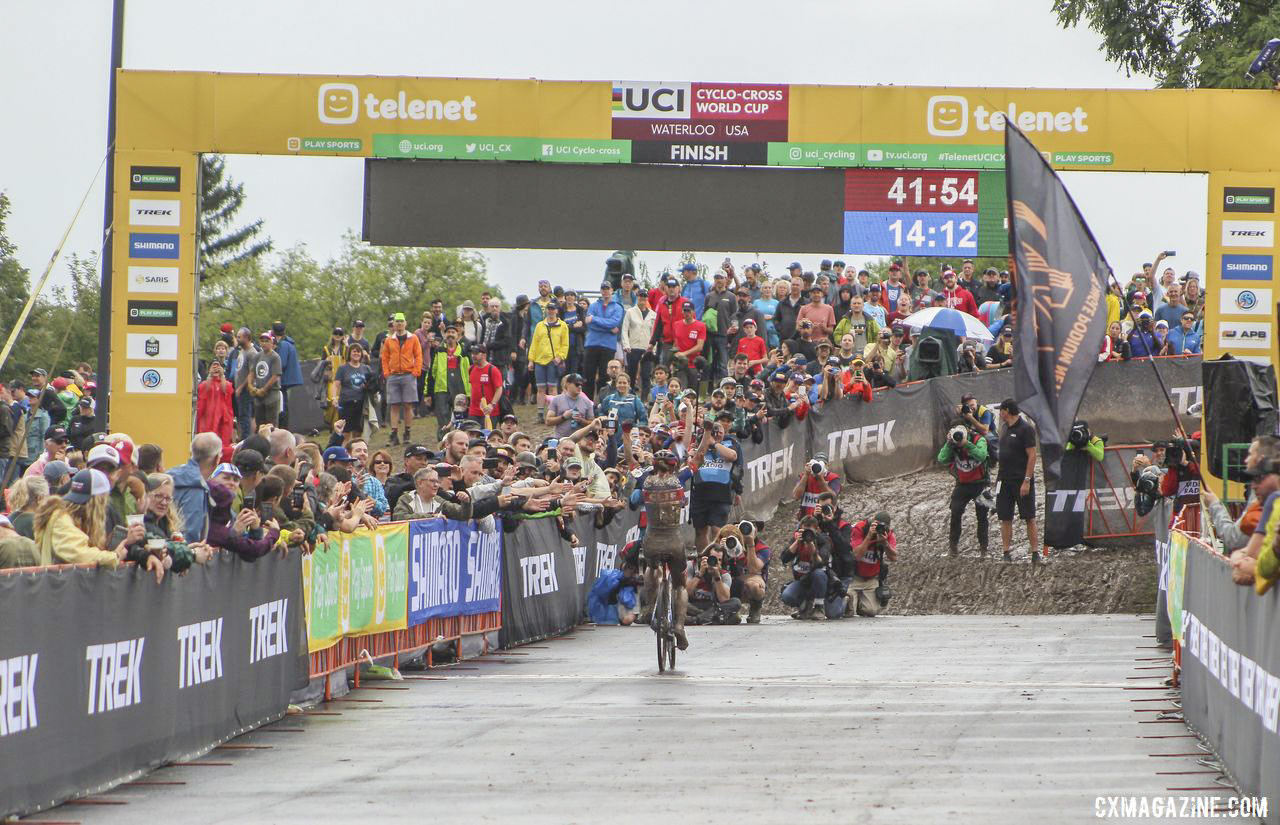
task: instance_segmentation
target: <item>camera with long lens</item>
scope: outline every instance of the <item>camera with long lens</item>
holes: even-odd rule
[[[614,407],[608,414],[605,425],[608,430],[612,432],[616,432],[618,419],[618,410]]]
[[[819,459],[815,459],[809,462],[808,467],[810,474],[816,477],[824,475],[827,471],[827,466],[825,462]]]
[[[817,534],[812,528],[806,528],[801,531],[801,542],[811,544],[817,542]]]
[[[825,521],[832,521],[835,517],[835,509],[829,504],[823,504],[819,509],[819,517]]]
[[[740,559],[745,553],[745,548],[735,535],[730,534],[725,537],[723,543],[726,552],[729,557],[736,559]]]
[[[1201,444],[1197,440],[1178,437],[1170,440],[1166,445],[1164,467],[1171,468],[1195,460]]]
[[[1073,424],[1068,436],[1068,444],[1076,449],[1084,449],[1087,445],[1091,437],[1091,434],[1087,423],[1082,421],[1078,421]]]
[[[964,443],[968,437],[968,431],[966,427],[962,425],[957,425],[948,430],[947,438],[957,445]]]

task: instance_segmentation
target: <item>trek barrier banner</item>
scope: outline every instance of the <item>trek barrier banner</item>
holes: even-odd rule
[[[1280,590],[1257,596],[1252,586],[1236,586],[1231,580],[1231,569],[1224,558],[1192,538],[1186,551],[1186,576],[1183,591],[1181,622],[1183,639],[1181,685],[1183,711],[1187,722],[1209,741],[1245,796],[1265,796],[1273,806],[1280,800],[1280,635],[1274,631],[1280,624]]]
[[[798,474],[811,455],[825,453],[832,465],[842,467],[846,478],[852,481],[873,481],[902,475],[932,466],[942,442],[935,406],[933,380],[908,384],[877,394],[869,405],[859,400],[842,400],[810,413],[806,420],[809,436],[809,448],[803,451],[787,487],[794,486]]]
[[[583,614],[585,603],[579,581],[577,557],[569,544],[559,536],[555,518],[526,519],[515,531],[505,534],[503,558],[501,647],[506,648],[565,632],[573,628]]]
[[[407,628],[408,588],[408,523],[394,523],[371,530],[364,529],[351,533],[330,533],[330,538],[304,559],[302,573],[307,605],[307,635],[310,652],[317,652],[331,646],[340,638]]]
[[[741,442],[745,453],[744,460],[742,507],[743,515],[762,520],[768,519],[776,508],[778,501],[789,496],[799,473],[811,454],[809,447],[811,437],[807,421],[792,421],[784,428],[771,424],[764,428],[764,440],[759,444]],[[687,524],[687,513],[683,520]]]
[[[408,591],[408,626],[416,626],[432,618],[494,612],[500,609],[503,534],[500,522],[494,532],[486,533],[470,522],[461,522],[439,518],[414,520],[408,523],[408,560],[409,568]]]
[[[291,691],[307,685],[308,665],[301,587],[299,552],[281,558],[274,554],[250,564],[225,553],[182,576],[166,576],[162,583],[134,568],[113,571],[76,569],[27,575],[0,575],[0,602],[13,620],[0,623],[0,815],[31,813],[83,794],[99,792],[171,761],[201,753],[239,733],[284,716]]]

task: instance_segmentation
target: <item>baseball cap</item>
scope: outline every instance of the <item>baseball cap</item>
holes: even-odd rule
[[[36,367],[38,368],[33,368],[30,372],[31,375],[35,375],[44,377],[48,375],[47,371],[45,369]]]
[[[806,357],[801,354],[797,354],[794,358],[796,364],[802,366],[806,365],[808,362]]]
[[[770,377],[770,381],[782,382],[786,381],[788,377],[786,373],[782,371],[778,371],[773,373]]]
[[[345,448],[339,445],[335,445],[324,450],[323,454],[323,459],[327,462],[349,462],[354,461]]]
[[[267,339],[268,340],[274,340],[274,335],[269,329],[260,333],[258,337],[261,340]]]
[[[66,377],[58,377],[52,380],[51,386],[57,391],[60,391],[67,388],[71,382]]]
[[[67,462],[60,460],[54,460],[46,464],[42,471],[42,475],[46,481],[52,485],[61,480],[63,476],[71,474],[74,470]]]
[[[881,292],[881,287],[879,283],[872,283],[869,287],[869,292]]]
[[[243,478],[241,471],[236,465],[228,462],[224,462],[215,467],[212,476],[225,475],[229,475],[239,479]]]
[[[799,371],[795,371],[790,374],[790,379],[798,383],[802,382],[809,375],[805,372]]]
[[[119,453],[111,446],[107,444],[98,444],[91,449],[86,457],[86,465],[90,467],[100,464],[110,464],[113,469],[117,467],[121,464],[121,459]]]
[[[788,269],[789,270],[804,269],[801,263],[797,261],[794,261],[789,264]]]
[[[242,448],[235,452],[231,462],[237,469],[241,476],[245,473],[260,473],[266,470],[264,455],[256,448]]]
[[[67,442],[67,434],[65,429],[61,427],[50,427],[45,432],[45,439],[57,442]]]
[[[820,262],[820,269],[828,269],[832,267],[832,261],[829,259],[822,259]]]
[[[889,271],[900,271],[902,268],[900,264],[895,261],[889,267]]]
[[[840,358],[833,356],[826,359],[826,366],[840,366]]]
[[[538,467],[538,461],[535,455],[532,452],[526,451],[520,453],[516,458],[516,464],[523,467],[527,467],[535,469]]]
[[[678,286],[679,284],[678,280],[673,277],[669,277],[664,280],[665,285],[672,286]]]
[[[125,438],[121,438],[117,437],[108,442],[112,448],[114,448],[119,458],[121,464],[128,464],[132,462],[134,447],[132,440]]]
[[[1001,331],[1001,336],[1004,337],[1012,338],[1014,334],[1012,327],[1006,324]]]
[[[692,313],[696,310],[691,302],[686,301],[682,305],[682,312],[687,312]]]
[[[1167,329],[1169,325],[1167,321],[1163,319],[1156,321],[1154,326],[1157,328],[1163,328]]]
[[[886,511],[878,511],[873,518],[874,521],[889,526],[891,522],[891,515]]]
[[[743,327],[749,326],[756,326],[756,322],[753,318],[748,318],[743,321]]]
[[[406,446],[404,453],[405,458],[416,457],[431,459],[435,459],[435,452],[422,445],[415,444]]]
[[[1007,398],[995,407],[996,409],[1005,410],[1015,415],[1019,413],[1020,409],[1018,404],[1013,398]]]
[[[565,383],[572,383],[576,385],[581,385],[583,381],[582,376],[576,373],[569,373],[564,378]]]
[[[65,501],[76,504],[83,504],[87,502],[94,496],[104,495],[110,492],[111,486],[107,476],[101,471],[94,469],[85,469],[76,473],[72,480],[69,491],[63,495]]]
[[[564,463],[564,467],[567,468],[575,466],[581,469],[583,465],[581,460],[575,457],[571,457]]]
[[[392,320],[397,321],[404,321],[406,320],[404,312],[397,312],[392,316]]]
[[[25,393],[27,397],[32,399],[40,397],[41,391],[33,387],[26,389]]]
[[[696,272],[698,267],[692,263],[684,263],[681,268],[681,272],[693,271]]]
[[[718,421],[721,420],[726,420],[733,421],[733,413],[726,409],[720,411],[715,415],[714,420]]]
[[[357,320],[353,323],[353,327],[358,327],[362,328],[366,326],[365,322],[362,320]]]
[[[332,331],[332,336],[341,336],[345,334],[345,330],[340,327],[335,327]]]

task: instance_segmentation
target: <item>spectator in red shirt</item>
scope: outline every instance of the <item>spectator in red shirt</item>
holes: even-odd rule
[[[664,280],[661,288],[655,287],[650,293],[650,304],[657,315],[650,344],[650,351],[656,351],[658,363],[667,364],[671,361],[671,353],[675,351],[675,328],[682,318],[682,306],[686,304],[693,306],[680,293],[679,281],[674,276],[669,276]]]
[[[701,368],[705,361],[702,355],[706,343],[707,333],[705,324],[695,318],[693,304],[686,299],[682,299],[682,319],[673,324],[673,344],[675,365],[685,387],[696,390],[701,380]]]
[[[810,303],[801,307],[797,314],[798,323],[807,320],[813,322],[814,336],[818,338],[824,338],[830,335],[836,324],[835,314],[831,305],[824,303],[826,295],[824,290],[820,287],[815,285],[809,289]]]
[[[473,361],[469,375],[470,395],[469,417],[483,423],[487,416],[490,420],[485,426],[492,429],[492,417],[497,415],[503,391],[503,380],[501,371],[488,362],[487,349],[483,344],[476,343],[471,350]]]
[[[956,273],[949,267],[942,272],[943,289],[940,294],[944,306],[965,312],[975,317],[978,317],[978,310],[975,300],[970,292],[962,287],[958,286]]]
[[[219,435],[223,444],[231,444],[233,440],[232,433],[234,418],[232,403],[232,387],[230,382],[225,380],[222,362],[215,359],[209,365],[207,379],[198,385],[197,415],[197,432],[211,432]]]
[[[758,374],[767,358],[767,349],[764,339],[757,334],[757,326],[754,319],[748,318],[743,321],[743,336],[738,340],[737,353],[748,355],[748,369],[751,375]]]

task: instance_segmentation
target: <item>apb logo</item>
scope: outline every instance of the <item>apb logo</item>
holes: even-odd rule
[[[672,120],[685,120],[691,117],[691,83],[620,82],[614,84],[612,90],[612,117],[617,118],[638,118]]]
[[[1270,213],[1274,212],[1275,194],[1275,189],[1270,187],[1226,187],[1224,191],[1223,208],[1224,212],[1237,212]]]
[[[144,388],[149,389],[154,389],[159,387],[162,382],[161,374],[156,369],[147,369],[141,373],[141,383]]]
[[[1270,347],[1271,327],[1266,323],[1237,323],[1227,324],[1223,323],[1220,328],[1219,337],[1219,345],[1224,348],[1252,348],[1265,349]]]
[[[147,338],[144,344],[144,351],[147,356],[152,357],[157,357],[160,353],[160,340],[153,336],[148,338]]]

